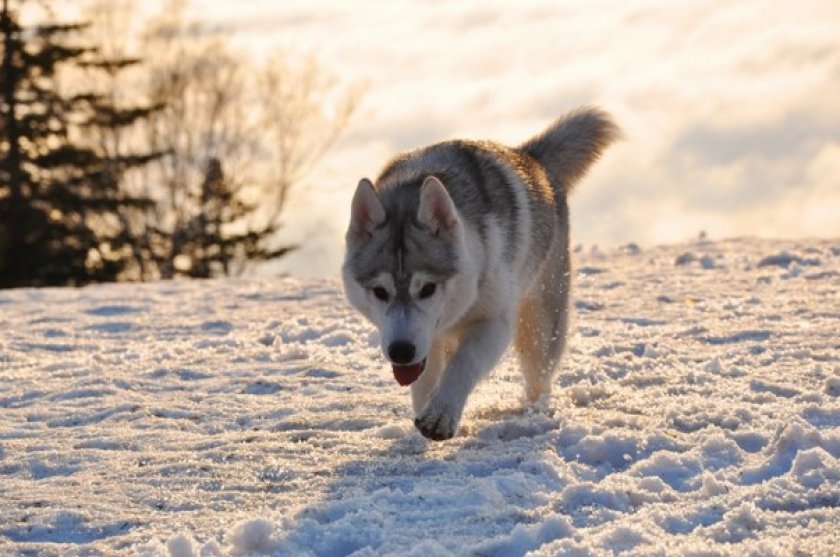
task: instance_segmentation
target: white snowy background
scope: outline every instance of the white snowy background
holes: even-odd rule
[[[735,240],[646,248],[631,245],[604,253],[587,248],[576,254],[575,317],[570,344],[549,405],[523,408],[516,362],[507,357],[470,400],[459,436],[447,443],[428,443],[413,429],[407,391],[397,385],[378,351],[376,332],[345,304],[337,279],[253,279],[111,285],[74,289],[21,289],[0,292],[0,555],[277,555],[284,556],[461,555],[494,556],[541,555],[831,555],[840,543],[840,243],[821,240],[785,241]]]
[[[587,244],[616,245],[634,241],[648,245],[688,241],[703,229],[716,238],[750,235],[766,237],[840,237],[840,32],[840,2],[834,0],[779,1],[775,0],[591,0],[494,0],[450,2],[419,0],[191,0],[189,13],[232,41],[243,54],[259,59],[280,50],[290,57],[314,55],[343,87],[366,85],[361,105],[341,140],[291,194],[282,239],[303,246],[266,271],[333,277],[339,269],[350,198],[361,176],[375,177],[387,159],[398,151],[453,138],[493,139],[515,145],[544,129],[553,119],[581,104],[597,104],[616,116],[626,138],[612,147],[571,199],[575,239]],[[133,0],[139,24],[169,0]],[[64,0],[70,14],[85,4],[77,0]]]
[[[751,235],[780,238],[840,235],[840,109],[840,2],[829,0],[782,2],[774,0],[647,0],[430,2],[423,0],[371,0],[344,2],[317,0],[208,1],[194,2],[196,15],[232,35],[240,47],[258,57],[279,48],[293,52],[311,52],[347,83],[368,84],[358,114],[339,143],[292,195],[284,235],[289,241],[302,240],[305,246],[276,267],[300,275],[333,275],[339,267],[349,200],[360,176],[374,177],[395,152],[451,138],[495,139],[512,145],[526,140],[568,110],[582,104],[598,104],[616,116],[627,138],[611,148],[571,199],[575,239],[588,244],[619,245],[633,240],[648,245],[686,241],[705,229],[715,238]]]

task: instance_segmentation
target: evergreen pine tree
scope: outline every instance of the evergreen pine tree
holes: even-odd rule
[[[121,103],[114,92],[126,71],[142,64],[143,59],[121,55],[103,56],[101,50],[96,50],[93,58],[81,61],[79,65],[104,75],[107,85],[90,96],[90,117],[82,126],[87,130],[97,131],[85,136],[97,139],[85,143],[102,157],[109,181],[117,183],[123,193],[123,200],[130,200],[118,207],[116,212],[121,230],[117,236],[119,244],[130,246],[131,272],[126,278],[143,280],[157,276],[153,263],[154,255],[153,238],[147,224],[154,201],[148,198],[148,187],[142,195],[131,196],[125,175],[145,166],[164,155],[164,152],[132,149],[128,137],[134,130],[135,125],[151,118],[163,106],[150,104],[142,105]]]
[[[148,163],[155,155],[111,156],[94,146],[82,144],[74,136],[73,131],[104,123],[116,126],[144,117],[148,109],[116,109],[99,95],[91,93],[61,94],[57,80],[60,69],[108,63],[97,59],[95,49],[75,44],[72,40],[86,27],[82,24],[49,24],[23,29],[7,0],[3,0],[3,10],[0,16],[3,50],[0,95],[0,112],[3,116],[0,130],[0,287],[58,285],[74,285],[118,279],[132,255],[132,235],[125,225],[125,209],[149,207],[149,200],[124,194],[120,188],[120,178],[127,167]],[[129,61],[112,61],[118,65]]]
[[[183,231],[182,253],[189,257],[191,264],[187,274],[194,278],[208,278],[221,275],[227,276],[241,272],[242,266],[248,262],[264,261],[280,257],[292,250],[293,246],[268,247],[266,243],[277,231],[276,225],[270,222],[261,226],[250,226],[244,230],[237,232],[229,230],[243,223],[246,218],[257,211],[257,205],[243,200],[238,191],[225,176],[221,162],[216,158],[211,158],[208,162],[201,190],[198,213],[187,225]]]

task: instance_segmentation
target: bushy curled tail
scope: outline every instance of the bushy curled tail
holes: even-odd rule
[[[608,146],[621,135],[620,129],[606,112],[594,107],[583,107],[573,110],[561,118],[542,133],[523,144],[519,149],[544,165],[552,176],[561,184],[567,193],[571,191],[575,184],[586,172]]]

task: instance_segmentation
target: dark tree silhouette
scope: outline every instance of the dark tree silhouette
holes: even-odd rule
[[[221,36],[186,18],[184,3],[174,1],[146,26],[142,51],[155,63],[148,66],[148,99],[163,108],[145,122],[149,148],[168,153],[151,165],[151,172],[162,191],[149,227],[154,233],[155,257],[163,278],[179,275],[198,278],[240,274],[249,264],[282,256],[295,247],[279,244],[277,236],[288,193],[325,152],[346,125],[358,102],[359,90],[336,94],[336,84],[310,59],[298,66],[281,57],[269,57],[261,67],[249,67]]]
[[[196,216],[191,219],[183,229],[182,252],[191,260],[190,276],[197,278],[208,278],[220,274],[229,275],[238,273],[245,262],[266,260],[280,257],[292,249],[289,245],[269,249],[263,240],[276,232],[276,227],[269,223],[260,228],[234,232],[224,229],[239,222],[257,210],[257,206],[243,201],[236,190],[226,178],[220,161],[212,157],[208,162],[201,188],[200,208]]]
[[[85,284],[91,282],[117,280],[132,255],[132,232],[125,227],[124,210],[148,208],[152,202],[141,197],[127,195],[120,189],[120,179],[126,168],[146,164],[157,156],[152,154],[113,157],[94,147],[74,140],[74,133],[94,125],[120,126],[149,114],[146,108],[118,109],[101,96],[90,92],[62,93],[58,83],[59,72],[65,68],[121,66],[130,62],[126,60],[101,60],[94,49],[78,43],[78,34],[85,28],[84,24],[46,24],[23,29],[8,1],[3,0],[0,28],[3,46],[0,109],[3,117],[0,129],[0,278],[0,287]]]
[[[141,41],[144,60],[127,54],[131,46],[125,22],[131,11],[131,1],[95,0],[88,11],[89,24],[46,24],[22,28],[12,3],[19,7],[28,0],[2,0],[0,95],[0,287],[84,284],[101,281],[169,278],[177,275],[201,278],[242,273],[252,262],[278,258],[294,247],[277,243],[286,196],[336,139],[356,107],[359,90],[341,93],[311,58],[299,65],[274,56],[257,68],[230,47],[224,37],[184,18],[184,3],[175,1],[147,25]],[[49,0],[31,0],[41,7]]]

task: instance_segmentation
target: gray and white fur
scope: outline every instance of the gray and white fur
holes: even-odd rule
[[[448,141],[401,154],[388,163],[374,183],[362,178],[354,196],[346,239],[346,255],[342,271],[346,295],[351,304],[379,328],[384,356],[392,362],[394,373],[423,371],[410,385],[416,426],[425,437],[439,441],[455,436],[467,398],[478,382],[489,374],[513,339],[518,354],[527,400],[533,401],[550,394],[553,377],[565,345],[569,317],[570,269],[568,192],[620,132],[607,114],[596,108],[582,108],[567,114],[542,133],[515,149],[488,141]]]

